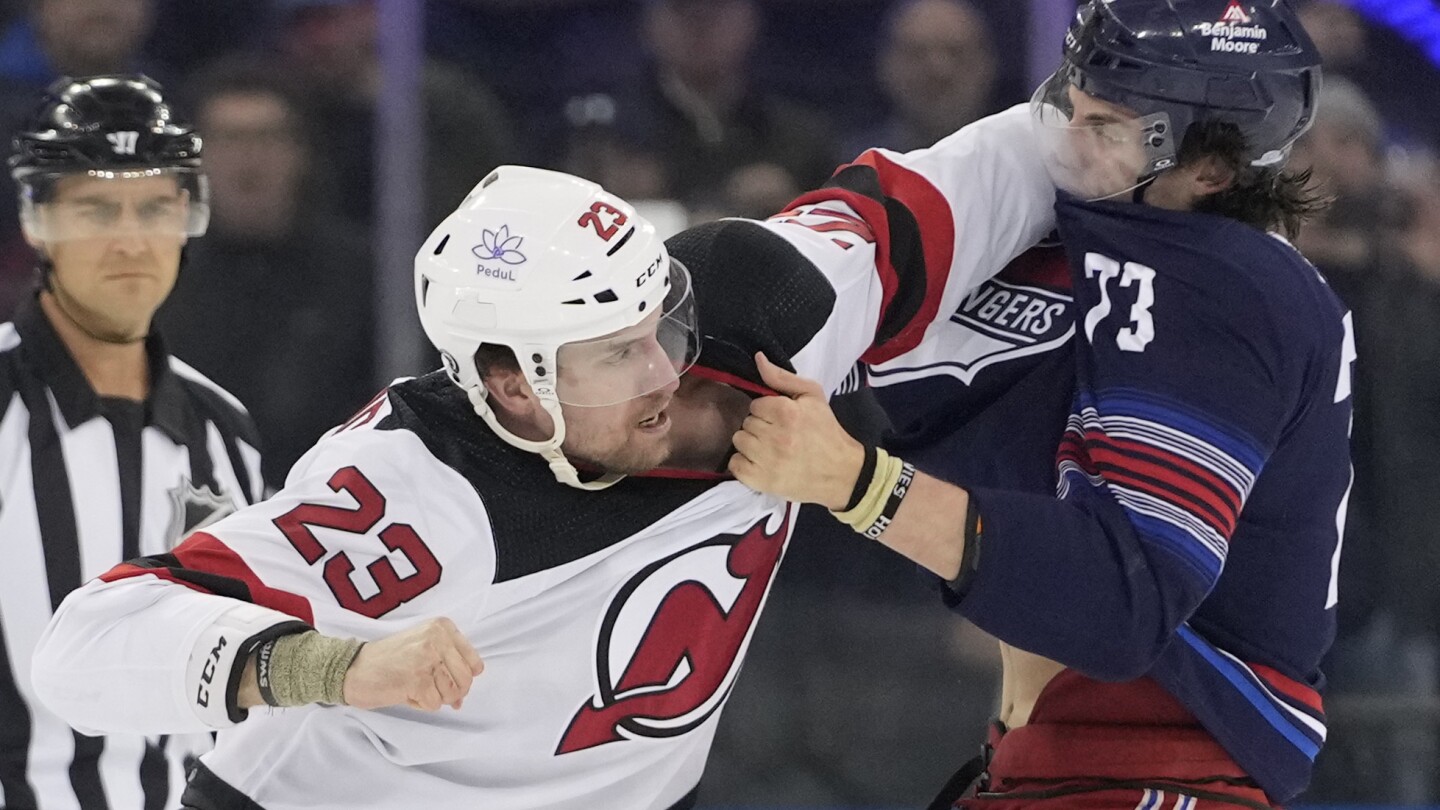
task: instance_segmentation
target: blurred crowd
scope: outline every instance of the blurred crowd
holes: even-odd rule
[[[721,215],[768,216],[868,146],[912,150],[1027,97],[1024,3],[1003,0],[428,0],[423,77],[425,230],[434,225],[495,164],[522,162],[579,173],[634,201],[666,231]],[[262,431],[271,486],[323,431],[343,420],[382,384],[374,358],[377,340],[420,340],[414,324],[376,323],[376,118],[381,89],[375,0],[10,0],[0,3],[0,122],[9,132],[57,76],[141,70],[167,85],[203,136],[214,207],[209,233],[189,246],[177,290],[162,310],[159,325],[171,351],[244,400]],[[1327,75],[1319,120],[1295,153],[1336,199],[1330,211],[1301,234],[1300,245],[1352,310],[1358,350],[1353,485],[1342,574],[1341,633],[1329,666],[1331,730],[1312,801],[1440,801],[1440,494],[1440,340],[1440,74],[1411,46],[1337,2],[1310,0],[1305,21],[1325,55]],[[996,646],[938,606],[906,564],[823,519],[803,522],[717,743],[704,798],[712,804],[922,804],[976,748],[996,695]],[[33,257],[19,234],[12,185],[0,189],[0,321],[33,287]],[[857,430],[879,431],[875,410],[862,399],[847,404]]]

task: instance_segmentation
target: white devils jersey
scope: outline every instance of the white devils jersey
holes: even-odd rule
[[[436,808],[640,810],[690,806],[718,721],[793,527],[794,507],[713,475],[635,476],[599,493],[559,485],[540,458],[503,444],[474,414],[464,393],[438,372],[390,388],[301,459],[278,495],[197,533],[171,553],[118,567],[65,600],[41,643],[34,668],[40,699],[81,730],[159,733],[223,729],[190,788],[196,800],[222,810],[427,806]],[[705,342],[697,373],[756,391],[756,350],[835,391],[859,358],[889,357],[922,337],[929,321],[1051,228],[1052,196],[1029,135],[1028,115],[1011,112],[977,124],[934,148],[904,156],[871,152],[775,223],[728,220],[691,229],[669,241],[672,254],[691,268]],[[462,709],[362,711],[343,706],[242,712],[234,706],[241,662],[260,642],[310,625],[328,635],[377,640],[436,616],[452,618],[486,662]]]
[[[115,624],[120,636],[88,646],[126,645],[125,658],[166,673],[163,691],[131,682],[70,717],[96,732],[123,725],[167,730],[225,728],[202,764],[219,780],[268,810],[357,807],[670,808],[693,790],[700,779],[721,705],[728,695],[792,528],[792,508],[733,481],[631,478],[600,494],[556,484],[543,460],[503,444],[470,411],[466,396],[439,372],[397,386],[303,458],[278,496],[193,535],[167,557],[143,560],[92,583],[57,627],[136,612],[145,621]],[[451,617],[486,662],[462,709],[361,711],[342,706],[256,711],[236,726],[226,691],[232,660],[298,620],[328,635],[377,640],[435,616]],[[45,699],[59,705],[97,697],[94,671],[68,672],[42,663]]]

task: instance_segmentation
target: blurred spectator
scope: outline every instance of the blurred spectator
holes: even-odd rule
[[[1367,58],[1367,35],[1365,27],[1357,12],[1342,3],[1325,0],[1317,0],[1305,4],[1301,12],[1302,23],[1322,53],[1325,70],[1344,74],[1354,70]]]
[[[1315,124],[1295,150],[1295,165],[1309,168],[1325,191],[1334,196],[1334,204],[1302,234],[1298,244],[1311,260],[1331,273],[1345,272],[1362,280],[1366,278],[1365,268],[1372,266],[1384,242],[1380,237],[1380,228],[1397,223],[1399,196],[1386,182],[1384,124],[1376,108],[1355,84],[1341,77],[1327,77],[1321,97],[1322,110]],[[1343,289],[1349,278],[1338,282]]]
[[[256,0],[155,0],[154,29],[144,48],[146,54],[160,64],[172,75],[185,76],[224,55],[243,50],[254,50],[262,46],[269,31],[267,16],[258,12]]]
[[[154,14],[153,0],[33,0],[28,15],[13,21],[0,41],[0,77],[33,90],[42,88],[61,75],[77,76],[134,71],[155,67],[144,63],[141,48],[150,32]]]
[[[658,153],[658,140],[637,116],[633,107],[622,110],[614,97],[602,92],[573,97],[565,104],[565,119],[569,130],[560,169],[597,182],[612,193],[628,201],[662,199],[669,195],[664,166]]]
[[[1361,88],[1384,117],[1387,141],[1434,150],[1440,147],[1440,83],[1433,80],[1436,67],[1417,49],[1403,40],[1391,29],[1369,25],[1356,10],[1340,0],[1310,0],[1301,7],[1301,20],[1323,54],[1327,82],[1333,77],[1346,77]],[[1431,81],[1396,81],[1397,76],[1430,76]]]
[[[1345,695],[1380,695],[1403,701],[1433,698],[1440,686],[1436,657],[1440,644],[1440,598],[1433,585],[1433,573],[1440,564],[1440,512],[1434,494],[1440,485],[1433,463],[1433,449],[1440,446],[1440,275],[1429,281],[1418,273],[1413,258],[1397,248],[1397,230],[1407,227],[1404,195],[1387,182],[1382,118],[1357,86],[1341,78],[1327,78],[1315,127],[1298,146],[1293,165],[1310,168],[1336,200],[1329,212],[1306,228],[1298,242],[1352,312],[1357,351],[1352,452],[1355,474],[1347,517],[1345,547],[1341,567],[1339,636],[1326,667],[1338,710],[1332,714],[1334,744],[1320,762],[1314,797],[1334,801],[1425,801],[1433,797],[1433,764],[1438,754],[1435,727],[1404,728],[1395,718],[1358,716],[1344,712]],[[1440,224],[1418,216],[1421,233]]]
[[[164,77],[140,53],[153,21],[153,0],[31,0],[26,13],[11,20],[0,37],[0,124],[6,139],[40,102],[41,92],[61,75],[77,76],[121,72],[144,72],[161,81]],[[6,170],[0,178],[0,318],[6,318],[32,285],[32,254],[19,235],[15,186]]]
[[[314,115],[336,164],[343,213],[360,223],[372,222],[375,196],[374,179],[375,108],[380,87],[375,0],[276,0],[281,22],[280,38],[284,56],[307,90],[307,109]],[[501,104],[475,76],[431,60],[425,66],[422,89],[426,120],[426,230],[436,225],[494,166],[513,161],[513,134]]]
[[[646,98],[624,100],[641,106],[659,152],[669,193],[692,207],[728,215],[742,210],[763,215],[776,213],[798,190],[822,184],[837,165],[837,151],[827,125],[817,114],[765,92],[753,83],[751,59],[761,20],[755,0],[648,0],[643,22],[643,36],[654,62]]]
[[[301,99],[275,77],[274,67],[246,61],[226,61],[197,77],[189,95],[196,122],[206,136],[206,167],[212,193],[212,218],[206,238],[191,244],[175,290],[158,318],[174,351],[246,402],[259,428],[266,455],[263,473],[269,486],[278,487],[292,463],[327,429],[345,420],[373,394],[371,305],[373,261],[365,235],[338,216],[318,166]]]
[[[848,144],[847,159],[873,146],[905,151],[926,147],[994,110],[997,64],[993,46],[994,36],[980,10],[968,0],[904,0],[891,10],[884,24],[877,72],[891,109],[891,116],[878,127],[861,133]]]
[[[612,96],[601,92],[573,97],[565,105],[564,149],[558,165],[562,170],[593,180],[629,202],[666,238],[690,226],[690,213],[680,202],[669,198],[664,169],[656,149],[653,135],[637,124],[633,116],[634,108],[628,108],[632,116],[622,119],[620,107]]]

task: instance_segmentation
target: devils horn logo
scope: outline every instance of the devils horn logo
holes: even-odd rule
[[[596,648],[597,694],[580,706],[557,746],[557,756],[627,739],[669,737],[687,733],[702,724],[721,707],[730,692],[757,617],[789,538],[791,519],[789,507],[773,532],[765,530],[773,515],[759,521],[742,535],[724,535],[648,566],[625,584],[611,603],[601,627]]]

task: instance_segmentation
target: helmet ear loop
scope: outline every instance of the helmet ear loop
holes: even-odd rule
[[[462,386],[473,409],[499,438],[516,448],[539,455],[546,461],[557,481],[575,488],[594,491],[607,488],[623,479],[623,475],[608,473],[593,481],[581,482],[578,471],[561,450],[567,431],[561,404],[553,393],[537,394],[543,408],[551,417],[554,428],[551,438],[537,442],[521,439],[510,432],[500,424],[488,400],[488,394],[483,381],[469,387],[462,384],[452,374],[452,381]]]
[[[1155,180],[1159,173],[1157,171],[1142,179],[1132,192],[1132,203],[1137,204],[1143,204],[1146,193]]]
[[[559,482],[577,489],[596,491],[608,488],[621,480],[626,476],[616,473],[606,473],[591,481],[580,481],[579,472],[563,451],[561,447],[567,434],[567,426],[563,416],[562,405],[554,395],[543,395],[541,399],[542,408],[551,416],[555,428],[552,436],[538,452],[548,463],[552,473]]]
[[[1148,117],[1141,131],[1142,145],[1147,157],[1147,173],[1141,177],[1132,191],[1132,203],[1143,204],[1146,193],[1161,172],[1176,167],[1178,159],[1177,150],[1173,145],[1176,139],[1168,113],[1158,113]]]

